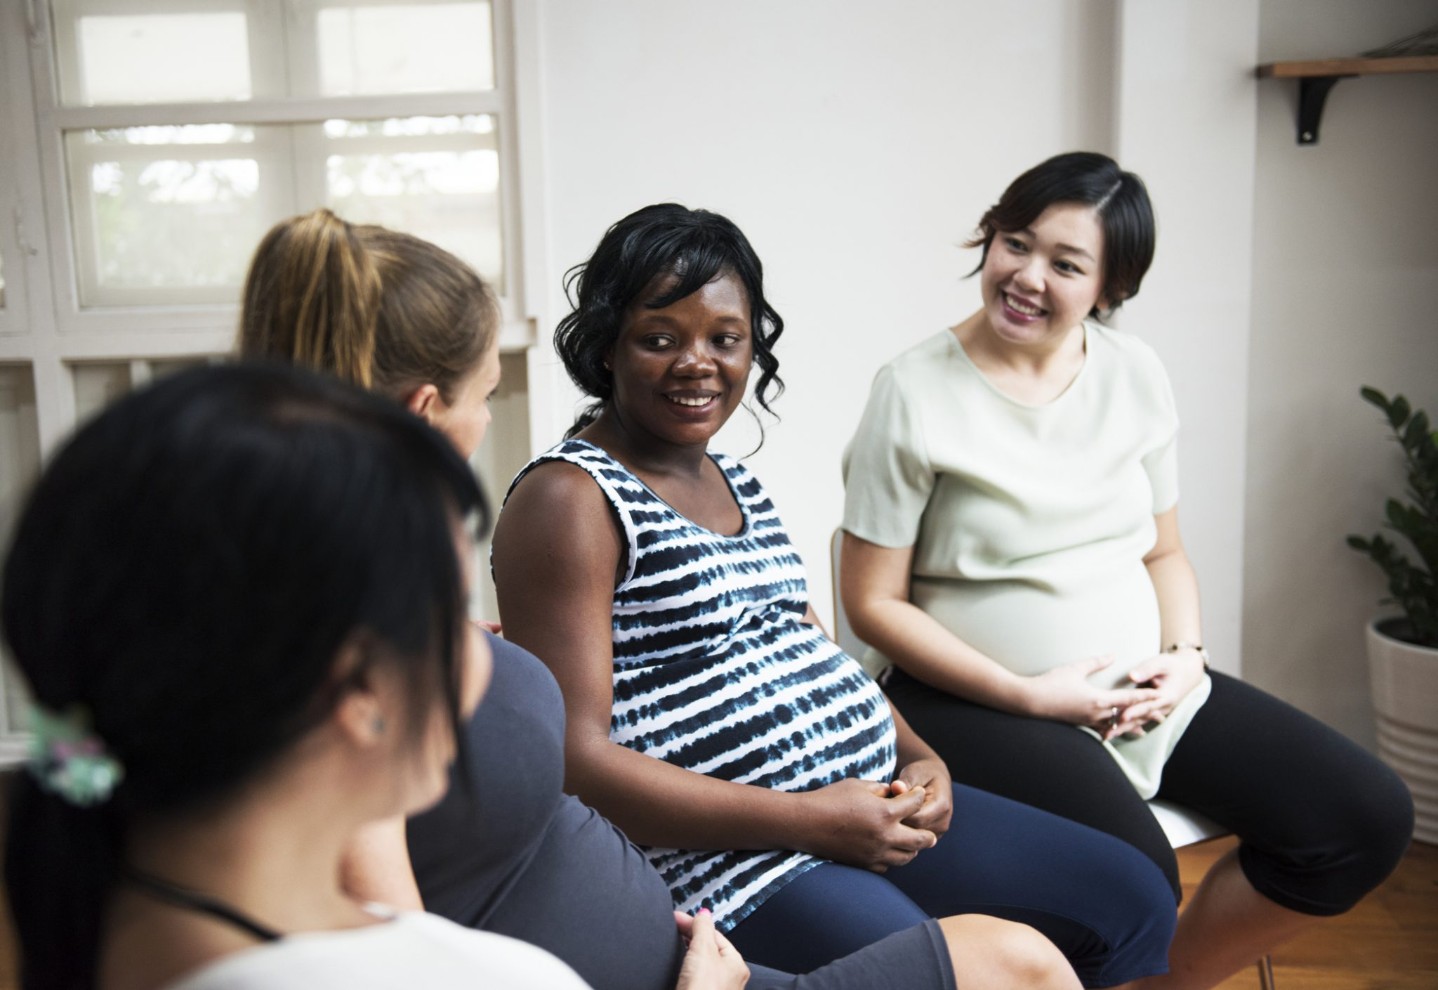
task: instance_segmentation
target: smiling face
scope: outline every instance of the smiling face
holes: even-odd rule
[[[1073,203],[1058,203],[1049,207],[1028,227],[1018,231],[996,233],[982,268],[981,289],[988,325],[1000,341],[1017,346],[1057,347],[1095,307],[1106,308],[1101,296],[1104,272],[1103,231],[1092,207]]]
[[[658,279],[626,313],[608,362],[614,379],[610,404],[627,431],[637,436],[676,446],[705,445],[742,402],[753,357],[750,304],[747,294],[738,277],[725,273],[673,304],[657,309],[646,308],[644,302],[661,296],[673,281],[672,275]]]

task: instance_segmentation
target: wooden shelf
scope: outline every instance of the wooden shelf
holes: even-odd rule
[[[1339,80],[1363,75],[1438,72],[1438,56],[1395,56],[1380,58],[1337,58],[1266,63],[1257,67],[1256,74],[1259,78],[1296,79],[1299,83],[1299,104],[1297,118],[1297,140],[1300,145],[1317,144],[1321,118],[1328,93]]]
[[[1438,55],[1430,56],[1402,56],[1379,58],[1336,58],[1313,60],[1272,62],[1258,66],[1256,75],[1265,78],[1298,78],[1332,76],[1346,77],[1373,74],[1438,72]]]

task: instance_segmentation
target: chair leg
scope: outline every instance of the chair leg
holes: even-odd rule
[[[1272,965],[1271,956],[1266,954],[1257,962],[1260,984],[1262,990],[1276,990],[1276,985]]]

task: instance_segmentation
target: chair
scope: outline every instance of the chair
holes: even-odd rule
[[[1148,801],[1148,806],[1174,850],[1230,834],[1227,829],[1197,812],[1169,801],[1155,799]],[[830,548],[830,567],[832,584],[834,640],[849,655],[860,659],[867,647],[855,634],[847,619],[840,592],[840,561],[843,531],[839,528],[832,533]],[[1266,955],[1257,962],[1261,990],[1275,990],[1276,985],[1270,956]]]

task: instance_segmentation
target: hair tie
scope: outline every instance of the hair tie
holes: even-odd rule
[[[88,807],[106,801],[124,776],[123,767],[117,759],[108,753],[102,740],[91,730],[89,715],[82,706],[74,705],[61,714],[51,712],[38,705],[32,705],[30,711],[30,730],[32,734],[27,768],[42,789],[77,807]]]

